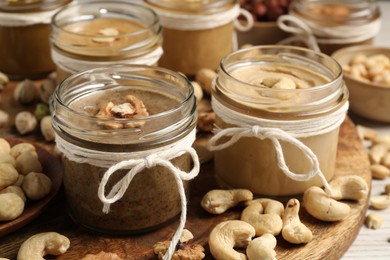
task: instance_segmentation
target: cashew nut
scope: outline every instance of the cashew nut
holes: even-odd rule
[[[43,256],[48,255],[59,255],[65,253],[68,249],[70,245],[70,242],[68,238],[58,233],[54,232],[46,232],[44,233],[40,233],[32,236],[22,243],[17,256],[17,260],[44,260]]]
[[[276,239],[273,235],[269,234],[265,234],[260,237],[254,239],[254,240],[250,241],[247,247],[246,252],[247,256],[249,260],[272,260],[276,259],[276,254],[275,250],[274,250],[277,244],[277,240]]]
[[[374,164],[370,166],[371,174],[374,179],[384,180],[385,179],[389,176],[390,176],[390,169],[383,165],[379,164]]]
[[[26,195],[30,200],[38,200],[50,193],[51,189],[52,183],[49,177],[42,173],[30,172],[30,173],[26,175],[22,184],[22,188]]]
[[[388,150],[385,155],[382,157],[381,162],[382,165],[388,167],[386,168],[390,168],[390,153]]]
[[[278,201],[270,199],[257,199],[247,203],[249,204],[243,211],[240,219],[250,224],[255,228],[256,232],[256,236],[260,236],[266,233],[269,233],[273,235],[278,235],[282,229],[283,223],[282,219],[284,212],[284,207],[282,203]]]
[[[25,203],[24,202],[17,194],[13,193],[2,193],[4,194],[0,194],[0,221],[7,221],[15,219],[20,216],[23,212]]]
[[[208,244],[209,244],[210,251],[213,257],[218,260],[246,260],[247,258],[245,254],[240,253],[233,249],[235,247],[246,247],[251,240],[251,238],[255,236],[255,229],[249,224],[243,221],[237,220],[229,220],[218,224],[211,232],[209,238]]]
[[[338,221],[343,219],[347,217],[351,209],[347,204],[337,201],[329,197],[329,195],[321,188],[316,186],[312,186],[305,191],[303,196],[303,200],[304,206],[307,212],[312,216],[320,220],[325,221]]]
[[[389,145],[381,143],[373,146],[371,148],[368,153],[369,158],[371,163],[374,164],[379,164],[383,156],[385,155],[389,148]]]
[[[372,213],[368,214],[365,220],[365,224],[368,228],[373,229],[377,229],[381,227],[383,223],[383,217],[379,214],[375,213]]]
[[[362,177],[354,175],[344,175],[346,176],[341,176],[334,179],[329,183],[333,193],[332,196],[333,199],[338,200],[344,199],[347,200],[353,200],[357,201],[367,197],[369,191],[367,183]]]
[[[208,212],[214,214],[221,214],[230,208],[235,206],[241,202],[249,201],[253,199],[253,195],[251,191],[244,189],[233,189],[231,190],[212,190],[206,193],[203,197],[201,203],[202,208]]]
[[[299,200],[295,199],[290,199],[287,204],[285,210],[283,218],[283,224],[282,235],[285,240],[291,243],[296,244],[308,243],[313,239],[313,235],[310,229],[301,222],[299,217],[299,213],[300,205]]]
[[[374,145],[379,144],[384,144],[390,146],[390,135],[377,135],[372,141],[372,142]]]
[[[362,140],[372,140],[376,137],[378,133],[375,129],[360,125],[357,125],[356,128],[357,132],[359,136]]]
[[[13,184],[17,181],[18,177],[18,173],[14,166],[8,163],[0,163],[0,190],[1,190]]]
[[[382,210],[388,208],[390,205],[390,194],[386,194],[382,195],[379,195],[371,197],[370,202],[371,207],[378,210]]]

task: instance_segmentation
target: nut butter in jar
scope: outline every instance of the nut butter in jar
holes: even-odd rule
[[[51,18],[61,7],[72,1],[68,0],[20,0],[12,1],[10,0],[0,1],[0,71],[7,74],[11,79],[37,78],[41,78],[46,76],[56,68],[50,56],[50,47],[49,43],[50,27]]]
[[[186,201],[185,195],[188,185],[188,181],[196,176],[199,170],[199,162],[195,151],[191,146],[195,139],[196,114],[196,101],[192,87],[187,79],[176,73],[162,68],[140,65],[124,65],[94,69],[73,75],[62,81],[55,91],[52,106],[53,125],[56,132],[56,144],[63,157],[64,176],[63,180],[70,215],[78,223],[88,228],[104,233],[125,234],[143,232],[157,228],[175,218],[179,213],[186,214],[186,210],[182,211]]]
[[[381,17],[379,7],[376,0],[356,0],[352,1],[348,0],[335,1],[331,0],[295,0],[290,5],[289,15],[280,17],[279,22],[284,21],[281,27],[287,29],[287,31],[293,33],[302,38],[308,40],[310,48],[316,42],[320,50],[329,55],[340,48],[356,45],[363,45],[372,44],[374,37],[379,33],[381,21]],[[289,22],[291,26],[286,26],[285,22]]]
[[[220,186],[231,188],[246,188],[259,195],[284,196],[303,193],[308,187],[314,185],[327,187],[327,181],[334,176],[339,131],[339,127],[345,117],[348,107],[348,91],[342,79],[342,71],[340,65],[329,56],[303,48],[288,46],[257,46],[231,53],[223,59],[212,92],[212,103],[216,116],[216,125],[215,134],[208,144],[210,149],[215,151],[215,173]]]
[[[159,64],[164,67],[192,76],[196,74],[198,70],[204,68],[217,69],[221,58],[234,50],[236,40],[234,32],[234,22],[240,13],[240,7],[236,0],[155,0],[145,0],[146,4],[157,12],[160,17],[161,23],[163,27],[163,47],[164,53],[162,56]]]
[[[53,17],[52,24],[53,29],[51,37],[52,57],[57,67],[57,79],[59,82],[68,76],[82,71],[99,67],[105,67],[117,64],[126,64],[157,65],[159,59],[162,53],[161,42],[161,27],[159,23],[159,19],[154,11],[150,9],[134,3],[130,3],[115,1],[95,1],[93,2],[81,2],[64,8]]]

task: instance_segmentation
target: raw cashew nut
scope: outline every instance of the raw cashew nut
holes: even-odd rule
[[[316,186],[312,186],[304,192],[303,199],[304,206],[307,212],[312,216],[320,220],[325,221],[338,221],[343,219],[347,217],[351,209],[347,204],[337,201],[329,197],[324,190]]]
[[[0,221],[7,221],[15,219],[20,216],[23,212],[25,203],[24,202],[17,194],[11,193],[2,193],[4,194],[0,194]]]
[[[269,234],[265,234],[251,241],[250,241],[246,250],[246,253],[249,260],[272,260],[276,259],[276,254],[275,250],[274,250],[277,244],[277,240],[276,239],[273,235]]]
[[[235,206],[241,202],[248,201],[253,199],[253,195],[251,191],[244,189],[221,190],[217,189],[218,190],[212,190],[206,193],[202,199],[201,204],[202,208],[208,212],[214,214],[221,214],[230,208]]]
[[[366,216],[365,223],[366,226],[371,229],[377,229],[381,227],[384,221],[382,215],[375,213],[371,213]]]
[[[278,201],[270,199],[255,199],[257,200],[250,201],[248,206],[244,209],[241,215],[241,220],[242,220],[250,224],[255,228],[256,232],[256,236],[260,236],[266,233],[269,233],[273,235],[278,235],[282,229],[283,225],[282,218],[284,210],[284,207],[282,203]]]
[[[210,251],[213,257],[218,260],[246,260],[247,258],[245,254],[240,253],[233,249],[235,247],[246,247],[251,240],[251,238],[255,236],[255,229],[249,224],[243,221],[237,220],[229,220],[218,224],[211,232],[209,238],[209,245]]]
[[[70,245],[70,242],[68,238],[58,233],[54,232],[44,232],[46,233],[41,233],[34,235],[23,242],[18,252],[17,260],[44,260],[43,256],[48,255],[59,255],[65,253],[68,249]]]
[[[300,205],[299,200],[295,199],[290,199],[287,204],[285,210],[283,218],[283,224],[282,235],[285,240],[291,243],[296,244],[309,243],[313,238],[311,230],[300,221],[299,214]]]
[[[329,183],[333,193],[332,198],[336,200],[343,200],[341,199],[349,200],[353,200],[358,201],[368,196],[368,186],[366,181],[362,177],[354,175],[344,175],[346,176],[341,176],[334,179]]]

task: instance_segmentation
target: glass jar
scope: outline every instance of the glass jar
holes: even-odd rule
[[[41,78],[47,75],[56,68],[50,56],[50,47],[49,43],[50,27],[51,18],[59,8],[71,2],[71,0],[21,0],[17,1],[0,1],[0,71],[7,74],[11,79],[37,78]]]
[[[160,63],[161,66],[192,76],[196,74],[198,70],[204,68],[217,69],[221,58],[233,51],[236,40],[234,32],[234,22],[238,16],[240,11],[240,7],[236,0],[208,0],[204,1],[196,0],[145,0],[146,5],[156,11],[160,17],[163,28],[163,47],[164,53],[161,58]]]
[[[215,150],[215,173],[220,186],[227,188],[246,188],[259,195],[276,196],[284,196],[303,193],[311,185],[321,185],[334,176],[338,140],[339,128],[344,119],[348,106],[348,91],[342,79],[342,70],[338,63],[329,56],[303,48],[282,46],[258,46],[253,48],[243,49],[232,53],[223,59],[212,92],[212,103],[216,116],[216,133],[209,143],[210,150]]]
[[[51,37],[52,57],[57,66],[57,78],[58,82],[71,75],[82,71],[99,67],[105,67],[117,64],[126,64],[157,65],[159,59],[162,53],[161,42],[161,27],[159,23],[159,18],[153,10],[137,4],[117,1],[96,1],[84,3],[82,2],[67,7],[63,9],[53,17],[52,24],[53,31]]]
[[[157,228],[172,220],[181,212],[181,198],[176,177],[166,165],[171,163],[175,167],[185,172],[189,172],[183,189],[187,190],[189,180],[196,176],[199,165],[198,159],[191,146],[195,138],[195,129],[197,116],[195,99],[193,89],[188,80],[179,74],[162,68],[139,65],[120,65],[107,68],[94,69],[70,76],[59,85],[55,92],[51,106],[57,147],[63,154],[63,165],[64,171],[63,180],[70,216],[77,222],[91,229],[102,232],[119,234],[142,232]],[[122,186],[120,191],[114,189],[126,178],[127,186]],[[128,116],[121,114],[130,109]],[[146,107],[148,114],[143,113]],[[130,96],[136,97],[135,102]]]
[[[315,37],[321,51],[329,55],[341,48],[355,45],[372,44],[374,37],[379,33],[381,18],[379,7],[376,0],[344,0],[340,1],[326,0],[296,0],[291,3],[289,14],[303,21],[311,30]]]

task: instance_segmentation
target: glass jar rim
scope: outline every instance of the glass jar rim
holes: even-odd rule
[[[53,28],[61,32],[79,37],[94,37],[97,35],[78,33],[66,30],[60,25],[58,23],[57,19],[63,12],[68,11],[74,8],[77,8],[81,6],[94,6],[98,7],[101,14],[110,13],[106,8],[102,7],[102,5],[109,5],[107,6],[115,5],[119,5],[132,6],[143,10],[150,13],[154,19],[152,23],[148,24],[142,24],[146,27],[136,31],[119,35],[120,36],[115,36],[116,38],[129,37],[134,36],[148,32],[152,30],[156,26],[160,28],[160,21],[159,17],[155,11],[140,4],[136,3],[132,3],[121,1],[109,1],[111,2],[103,1],[95,1],[91,2],[79,3],[72,5],[66,6],[62,8],[53,16],[51,24]],[[77,20],[78,22],[82,21],[91,20],[88,18],[94,17],[93,13],[88,15],[83,15],[87,19],[83,20]],[[99,38],[111,38],[114,36],[107,36],[98,34]],[[121,13],[122,14],[126,14],[125,12]],[[71,18],[78,16],[75,15]]]
[[[192,13],[196,12],[200,14],[209,14],[218,12],[225,9],[233,4],[237,4],[238,0],[219,0],[195,1],[175,0],[177,1],[168,0],[170,1],[162,0],[145,0],[145,4],[146,3],[154,7],[161,8],[174,12],[187,13]]]
[[[71,2],[73,0],[28,0],[26,1],[19,1],[15,3],[16,2],[6,1],[0,1],[0,11],[5,12],[30,12],[37,11],[35,12],[44,11],[48,11],[53,10],[67,4]]]

